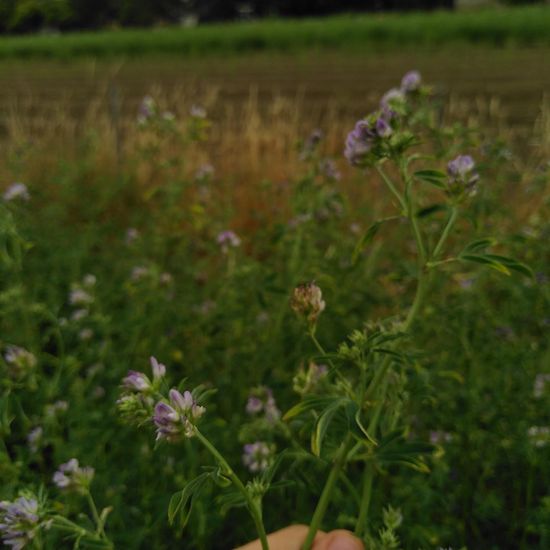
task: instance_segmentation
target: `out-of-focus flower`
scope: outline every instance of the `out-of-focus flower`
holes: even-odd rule
[[[88,341],[92,339],[94,335],[94,331],[90,328],[84,328],[79,332],[78,336],[81,341]]]
[[[14,502],[4,501],[0,501],[0,534],[3,544],[12,548],[12,550],[20,550],[32,542],[40,528],[41,512],[38,500],[33,495],[29,494],[18,498]]]
[[[89,315],[89,311],[85,308],[81,308],[74,311],[71,316],[71,320],[76,322],[80,321],[85,318]]]
[[[59,489],[67,491],[86,492],[89,488],[95,472],[92,467],[81,467],[77,459],[73,458],[67,462],[60,465],[58,469],[54,474],[52,479],[54,483]]]
[[[137,120],[138,124],[142,126],[146,124],[154,117],[157,111],[157,107],[155,101],[151,96],[147,95],[142,100],[139,107]]]
[[[232,230],[226,230],[219,233],[217,237],[217,242],[221,247],[223,252],[226,253],[231,248],[235,248],[241,245],[241,239]]]
[[[352,131],[348,135],[346,139],[344,154],[347,160],[353,165],[358,165],[371,150],[373,142],[373,138],[370,126],[365,120],[359,120]]]
[[[422,80],[421,76],[419,72],[415,70],[411,70],[404,75],[401,82],[401,90],[406,93],[417,91],[421,87]]]
[[[4,360],[8,366],[10,375],[14,378],[19,378],[28,374],[36,367],[37,360],[34,354],[21,347],[13,345],[9,345],[5,347],[4,356]]]
[[[40,447],[42,442],[43,434],[43,429],[40,425],[31,430],[27,436],[27,441],[29,448],[31,452],[36,453]]]
[[[152,370],[154,380],[159,380],[165,376],[166,372],[166,366],[158,361],[155,357],[151,356],[150,358],[150,362]]]
[[[173,277],[170,273],[166,272],[164,272],[160,274],[159,279],[159,283],[162,285],[166,286],[170,285],[173,281]]]
[[[450,193],[455,195],[468,194],[472,194],[475,190],[475,186],[479,179],[479,175],[475,169],[475,163],[473,159],[470,155],[460,155],[448,163],[447,167],[447,171],[449,179],[449,189]]]
[[[175,121],[175,116],[172,112],[168,111],[164,111],[162,114],[162,119],[164,122],[171,123]]]
[[[4,201],[9,202],[15,200],[22,200],[27,201],[31,198],[27,187],[25,184],[18,182],[12,184],[7,188],[3,194]]]
[[[267,421],[272,423],[278,420],[281,414],[276,404],[276,402],[271,389],[265,386],[260,386],[253,389],[250,394],[246,405],[246,412],[251,415],[257,415],[263,412]]]
[[[196,170],[195,175],[195,179],[199,180],[203,180],[211,178],[214,174],[215,171],[213,166],[211,164],[207,163],[203,164]]]
[[[183,394],[174,388],[169,391],[169,403],[161,401],[156,404],[154,411],[153,420],[157,430],[157,440],[164,439],[170,442],[178,441],[182,436],[191,437],[195,434],[195,425],[205,412],[205,408],[197,404],[190,391],[185,391]]]
[[[207,114],[205,109],[201,106],[197,105],[192,105],[191,109],[190,110],[190,115],[195,118],[199,118],[202,119],[206,118]]]
[[[434,430],[429,432],[430,442],[435,445],[436,444],[440,444],[447,443],[452,441],[452,436],[450,433],[440,430]]]
[[[45,405],[45,416],[50,418],[55,417],[59,413],[67,411],[69,406],[68,402],[63,400],[59,400],[51,404]]]
[[[405,93],[400,89],[396,88],[392,88],[387,92],[383,95],[380,101],[380,106],[384,113],[392,118],[397,114],[401,112],[406,102]]]
[[[291,300],[291,307],[297,314],[305,319],[311,328],[314,327],[317,322],[318,318],[324,309],[326,304],[322,298],[322,290],[313,282],[298,285],[294,290]]]
[[[83,285],[86,287],[94,287],[97,281],[97,279],[95,275],[88,273],[83,278]]]
[[[150,390],[152,386],[150,381],[148,377],[143,373],[136,371],[130,370],[127,376],[123,379],[122,384],[125,389],[137,392],[145,392]]]
[[[130,245],[136,241],[139,237],[139,231],[135,228],[131,227],[126,230],[125,239],[125,241],[126,245]]]
[[[141,280],[149,276],[150,274],[150,270],[148,267],[144,266],[135,266],[132,270],[130,276],[132,281],[136,282]]]
[[[300,154],[300,160],[306,160],[310,158],[323,138],[324,136],[323,132],[319,129],[314,129],[308,137],[304,142]]]
[[[69,294],[69,303],[72,305],[79,306],[88,305],[93,303],[94,299],[92,295],[78,285],[74,285]]]
[[[244,464],[251,473],[258,473],[264,471],[269,467],[272,461],[274,452],[273,446],[272,446],[265,442],[261,441],[256,442],[244,445],[244,452],[242,458]]]
[[[326,158],[319,161],[319,170],[321,174],[325,177],[330,180],[339,181],[341,178],[341,174],[336,165],[333,159]]]
[[[546,426],[533,426],[528,429],[527,434],[530,441],[535,447],[539,448],[547,446],[550,442],[550,427]]]
[[[544,395],[547,384],[550,386],[550,374],[540,373],[535,377],[533,392],[534,397],[539,398]]]
[[[378,136],[383,138],[388,137],[392,134],[392,129],[387,120],[381,116],[376,120],[376,132]]]

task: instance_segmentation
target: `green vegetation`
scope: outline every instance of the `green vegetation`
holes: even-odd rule
[[[37,139],[21,139],[4,161],[10,172],[0,204],[0,534],[6,543],[22,536],[30,549],[227,549],[270,531],[295,522],[355,530],[369,550],[446,548],[544,550],[550,548],[550,381],[549,188],[550,116],[544,111],[529,155],[518,155],[501,137],[445,119],[417,73],[411,72],[385,99],[382,107],[357,126],[346,141],[346,158],[354,165],[344,172],[345,159],[328,157],[319,131],[300,143],[300,164],[288,182],[261,179],[245,188],[206,163],[203,146],[223,133],[198,105],[181,118],[148,96],[126,132],[133,137],[122,151],[113,146],[111,127],[85,127],[74,158]],[[268,165],[270,149],[260,149],[259,160]]]
[[[78,56],[135,56],[147,54],[196,55],[211,54],[237,54],[256,50],[267,51],[297,52],[310,49],[343,49],[366,53],[372,49],[399,48],[409,44],[418,47],[434,47],[448,44],[525,45],[550,44],[550,9],[543,7],[522,7],[452,13],[448,12],[346,16],[301,20],[266,20],[244,23],[207,25],[192,29],[174,28],[160,28],[152,30],[125,30],[47,35],[4,37],[0,39],[0,58],[50,57],[67,58]]]

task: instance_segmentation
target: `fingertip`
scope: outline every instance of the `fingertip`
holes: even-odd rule
[[[321,539],[320,544],[315,546],[315,550],[364,550],[364,546],[362,542],[348,531],[344,530],[336,530],[329,533]]]

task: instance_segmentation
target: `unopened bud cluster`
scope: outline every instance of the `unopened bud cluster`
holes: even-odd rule
[[[298,285],[294,290],[291,300],[291,307],[299,316],[304,318],[310,327],[314,327],[315,326],[320,315],[325,308],[325,303],[322,298],[322,290],[313,282]]]

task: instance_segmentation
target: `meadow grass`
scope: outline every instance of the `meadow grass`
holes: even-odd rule
[[[522,7],[455,12],[410,13],[347,15],[299,20],[279,20],[275,19],[227,24],[211,24],[189,29],[177,28],[133,29],[71,33],[59,35],[5,36],[0,38],[0,58],[50,57],[55,58],[133,56],[149,54],[163,54],[197,56],[208,54],[223,55],[236,55],[251,51],[298,52],[314,49],[339,49],[364,53],[374,50],[401,48],[408,45],[430,48],[458,44],[482,44],[499,47],[509,45],[546,45],[550,43],[550,9],[543,7]]]
[[[243,445],[260,439],[280,449],[290,447],[277,479],[282,481],[265,495],[264,520],[268,532],[292,522],[309,522],[349,419],[334,418],[318,457],[312,452],[308,420],[271,424],[246,412],[247,400],[271,389],[277,408],[286,413],[305,393],[304,378],[311,363],[342,361],[341,372],[355,381],[357,369],[338,347],[357,329],[367,335],[391,326],[412,304],[418,269],[409,225],[377,171],[347,167],[342,155],[342,135],[355,121],[328,117],[319,143],[302,131],[299,104],[272,105],[276,117],[262,115],[253,99],[233,118],[209,121],[189,115],[193,98],[158,96],[153,114],[119,120],[92,103],[84,119],[63,111],[27,127],[14,113],[7,126],[10,146],[2,150],[3,182],[25,182],[30,196],[2,200],[0,214],[0,500],[14,500],[20,490],[46,487],[53,512],[94,531],[95,523],[81,494],[68,495],[51,479],[59,465],[73,457],[96,470],[91,489],[99,509],[113,506],[104,530],[118,548],[170,548],[225,549],[254,538],[253,523],[227,488],[227,471],[214,470],[212,457],[195,438],[172,445],[156,445],[150,421],[142,432],[115,420],[121,381],[130,369],[149,373],[150,354],[167,364],[166,377],[174,384],[185,377],[185,389],[202,384],[219,391],[210,396],[201,429],[243,479],[252,479],[243,462]],[[505,134],[483,117],[500,109],[480,107],[478,116],[460,102],[431,109],[418,153],[429,154],[431,166],[444,170],[448,159],[466,151],[474,154],[481,174],[477,194],[466,202],[447,250],[455,255],[469,242],[495,235],[494,249],[529,264],[537,277],[486,269],[476,263],[444,263],[392,369],[381,427],[386,432],[405,424],[407,440],[436,444],[424,461],[390,452],[376,468],[368,515],[369,540],[388,525],[387,503],[401,510],[404,520],[393,522],[405,549],[452,547],[546,549],[550,541],[549,452],[550,352],[547,337],[550,309],[548,276],[550,109],[546,103],[531,135],[531,147],[518,153]],[[323,528],[354,528],[363,462],[350,459],[346,474],[339,477]],[[331,354],[318,350],[290,306],[295,285],[314,279],[322,290],[326,307],[317,321],[315,337]],[[416,182],[418,208],[413,213],[431,250],[446,219],[442,189]],[[195,500],[186,530],[169,525],[165,514],[172,493],[206,472],[217,476]],[[73,546],[55,527],[44,531],[47,549]],[[109,548],[100,528],[82,538],[82,547]],[[375,221],[395,214],[371,240],[364,239]],[[350,385],[340,378],[323,387],[327,396]],[[31,352],[35,360],[21,353],[13,360],[13,344]],[[241,240],[219,241],[231,229]],[[367,415],[380,399],[374,395],[366,408]],[[342,178],[337,178],[328,160],[334,160]]]

